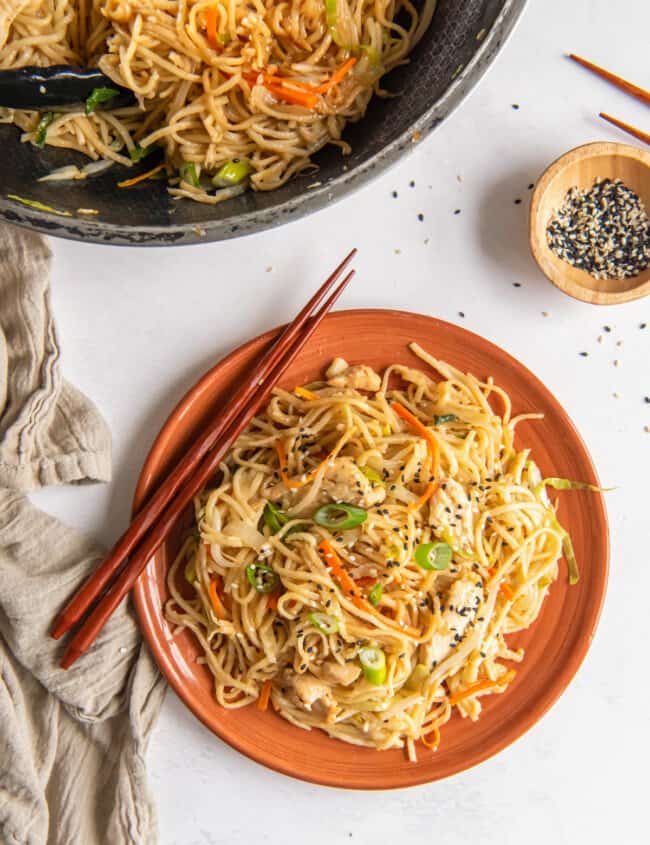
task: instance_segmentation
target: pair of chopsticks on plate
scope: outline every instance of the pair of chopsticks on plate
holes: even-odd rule
[[[647,105],[650,105],[650,91],[642,88],[629,81],[622,78],[605,69],[600,67],[581,57],[571,53],[568,57],[579,64],[626,93],[636,98]],[[599,116],[611,124],[619,128],[628,134],[650,145],[650,133],[645,132],[604,112],[600,112]]]
[[[177,518],[195,495],[217,471],[228,449],[268,398],[273,388],[342,294],[356,271],[350,270],[334,290],[330,292],[358,250],[353,249],[294,319],[282,332],[245,378],[227,406],[213,419],[138,513],[106,558],[72,598],[58,616],[51,633],[57,640],[86,617],[71,638],[60,665],[67,669],[90,647],[109,618],[133,586],[152,556],[169,534]]]

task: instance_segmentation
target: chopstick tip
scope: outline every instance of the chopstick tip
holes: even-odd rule
[[[81,656],[83,652],[78,649],[72,648],[68,648],[60,662],[60,667],[67,670]]]

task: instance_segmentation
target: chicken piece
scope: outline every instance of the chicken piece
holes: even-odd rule
[[[458,540],[460,547],[465,551],[469,551],[473,548],[474,528],[474,514],[471,502],[462,485],[452,479],[446,479],[433,497],[430,514],[430,524],[435,527],[436,534],[448,533],[451,538]]]
[[[326,372],[327,382],[330,386],[340,389],[354,389],[376,393],[381,387],[381,378],[372,368],[367,365],[348,366],[347,362],[341,358],[336,358]]]
[[[336,705],[331,693],[331,687],[326,683],[320,680],[309,673],[301,675],[289,670],[284,675],[287,685],[291,687],[291,697],[298,706],[308,711],[330,713]]]
[[[448,656],[455,647],[453,643],[458,644],[462,639],[470,622],[475,616],[483,597],[483,592],[477,581],[461,580],[453,582],[443,602],[444,610],[441,615],[440,623],[437,631],[429,642],[422,646],[422,662],[431,667],[434,662],[438,664]]]
[[[340,457],[329,461],[322,483],[322,488],[329,498],[336,502],[343,502],[366,508],[379,504],[385,500],[386,490],[381,484],[373,483],[364,475],[351,457]]]
[[[357,680],[361,673],[361,667],[352,663],[347,663],[341,664],[334,660],[330,660],[325,662],[320,666],[313,666],[312,671],[316,676],[325,681],[342,686],[349,686]]]

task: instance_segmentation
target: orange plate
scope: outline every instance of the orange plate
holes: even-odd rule
[[[162,613],[168,595],[164,578],[181,530],[155,556],[135,586],[135,599],[142,629],[164,675],[195,715],[214,733],[247,756],[279,772],[316,783],[345,788],[376,789],[404,787],[433,781],[474,766],[507,746],[524,733],[550,708],[572,679],[589,648],[604,598],[608,568],[608,527],[601,495],[577,491],[560,494],[559,517],[571,532],[582,578],[576,587],[569,587],[564,563],[537,622],[528,630],[508,638],[513,647],[523,646],[527,652],[507,693],[484,700],[484,712],[477,723],[456,716],[442,730],[441,748],[434,753],[418,745],[418,763],[408,763],[402,750],[378,751],[348,745],[317,730],[305,731],[293,726],[272,712],[261,712],[256,706],[233,710],[220,708],[213,698],[211,675],[194,661],[200,651],[187,631],[173,637]],[[460,328],[426,316],[385,310],[355,310],[335,313],[326,318],[282,382],[288,388],[315,380],[334,356],[342,356],[352,363],[366,362],[379,370],[395,362],[428,369],[406,347],[413,340],[440,358],[482,378],[490,376],[511,395],[514,413],[542,412],[545,420],[524,422],[518,428],[518,447],[528,446],[545,476],[562,476],[598,484],[597,474],[584,444],[564,410],[542,383],[514,358],[482,338]],[[197,428],[229,396],[243,368],[249,366],[275,336],[276,329],[240,347],[213,368],[193,387],[172,413],[155,442],[143,468],[135,496],[136,508]]]

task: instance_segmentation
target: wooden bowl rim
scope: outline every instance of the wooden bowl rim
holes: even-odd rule
[[[546,243],[545,237],[538,237],[537,231],[540,224],[541,205],[545,194],[551,184],[560,173],[585,159],[605,156],[630,158],[640,162],[650,171],[650,152],[631,145],[614,142],[591,142],[574,148],[557,158],[543,173],[536,185],[532,196],[529,217],[529,243],[531,252],[541,272],[558,288],[570,296],[581,301],[599,305],[620,304],[642,298],[650,294],[650,278],[625,291],[598,291],[598,302],[592,297],[596,292],[587,282],[591,277],[585,272],[581,273],[585,280],[584,285],[571,279],[552,264],[544,261],[544,257],[552,253]]]
[[[140,626],[158,664],[176,693],[212,733],[249,758],[277,772],[316,784],[338,788],[383,790],[421,785],[464,771],[495,755],[526,733],[552,706],[566,689],[580,667],[593,640],[604,602],[609,572],[609,528],[602,494],[591,494],[589,524],[598,526],[598,539],[590,557],[589,568],[580,582],[585,593],[580,601],[581,623],[568,621],[560,641],[572,641],[566,652],[563,644],[562,662],[555,667],[551,678],[537,697],[508,721],[508,705],[505,700],[499,719],[506,723],[489,742],[471,746],[461,758],[442,765],[433,757],[425,767],[379,766],[370,774],[361,774],[358,770],[335,773],[322,771],[316,757],[308,767],[292,758],[276,756],[269,744],[257,745],[243,728],[224,727],[212,701],[208,704],[188,690],[186,679],[187,670],[153,596],[159,585],[155,572],[158,551],[136,583],[133,593]],[[459,326],[425,315],[386,309],[352,309],[329,314],[311,342],[319,348],[318,333],[325,330],[341,341],[361,319],[370,331],[408,328],[409,333],[424,329],[434,342],[438,332],[449,333],[461,356],[470,348],[518,374],[528,391],[543,402],[556,428],[571,445],[572,454],[577,455],[585,470],[585,480],[600,486],[597,473],[585,444],[564,408],[543,383],[518,360],[488,340]],[[215,380],[223,382],[223,371],[232,363],[264,348],[281,330],[276,327],[237,347],[206,372],[188,391],[171,413],[154,442],[143,466],[134,497],[134,511],[145,498],[170,446],[170,441],[178,427],[187,427],[187,410],[211,392]],[[266,738],[273,735],[273,719],[282,720],[276,713],[255,714],[268,720],[263,728]],[[364,754],[367,750],[341,744],[347,752]],[[375,752],[371,754],[390,755],[393,751]],[[302,737],[303,731],[290,725]]]

